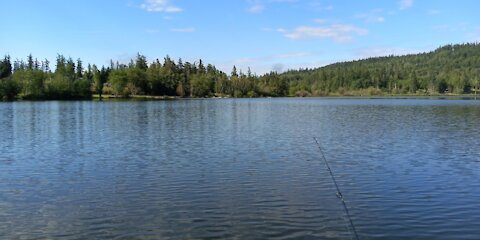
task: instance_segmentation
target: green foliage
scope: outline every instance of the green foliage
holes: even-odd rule
[[[127,88],[127,86],[129,82],[127,69],[114,69],[116,70],[112,70],[109,76],[108,81],[110,84],[112,88],[114,94],[120,96],[127,97],[131,94],[130,93]]]
[[[0,79],[0,100],[11,100],[15,99],[15,98],[21,90],[21,86],[15,81],[10,78],[2,78],[4,79]]]
[[[45,73],[40,70],[23,70],[15,73],[14,78],[17,82],[21,83],[22,89],[22,94],[24,99],[41,99],[45,97],[45,90],[44,86]]]
[[[56,70],[52,77],[45,80],[45,99],[80,99],[91,98],[90,83],[88,79],[79,78],[80,74],[75,71],[80,68],[76,68],[75,64],[72,58],[66,59],[63,55],[58,55],[57,58]],[[81,65],[81,60],[76,61]]]
[[[199,73],[192,76],[191,85],[191,92],[192,96],[197,97],[206,97],[211,95],[213,90],[214,82],[204,74]]]
[[[91,95],[92,93],[90,89],[91,87],[91,82],[86,79],[82,79],[75,81],[73,87],[73,94],[74,98],[81,99],[86,99],[91,98]]]
[[[480,63],[480,46],[477,42],[473,44],[447,45],[429,53],[414,54],[405,56],[393,56],[370,58],[358,61],[344,62],[334,64],[320,68],[289,71],[283,74],[289,83],[289,95],[293,94],[300,90],[304,90],[316,95],[344,92],[357,93],[359,89],[367,89],[371,87],[379,90],[383,93],[391,94],[406,93],[423,93],[427,94],[450,93],[464,94],[471,93],[473,82],[478,75]],[[305,86],[311,86],[310,92]]]
[[[133,95],[144,94],[149,93],[149,85],[147,79],[147,75],[144,69],[137,67],[132,68],[128,69],[127,74],[127,78],[129,79],[130,87],[129,94]]]
[[[109,67],[99,69],[94,65],[84,69],[81,58],[74,61],[61,55],[57,55],[55,72],[50,71],[50,62],[46,59],[40,62],[30,54],[27,58],[27,62],[16,61],[12,64],[9,56],[5,56],[0,62],[0,99],[69,99],[90,98],[93,91],[97,94],[112,94],[123,97],[132,95],[177,96],[205,97],[210,96],[233,97],[292,96],[366,95],[401,94],[438,94],[449,93],[462,94],[479,91],[480,87],[480,44],[447,45],[429,53],[414,54],[405,56],[392,56],[371,58],[355,61],[338,63],[315,69],[307,69],[293,70],[280,74],[272,72],[259,76],[252,75],[250,68],[245,75],[234,66],[229,76],[211,64],[205,64],[202,60],[192,63],[183,61],[179,58],[178,63],[166,56],[161,63],[158,59],[149,64],[146,57],[140,54],[127,65],[111,62]]]
[[[224,96],[228,95],[230,94],[231,84],[231,80],[230,82],[225,74],[221,74],[223,75],[220,75],[215,83],[214,89],[216,93],[221,95]]]
[[[259,78],[259,86],[260,92],[262,96],[269,96],[276,97],[287,96],[288,91],[288,87],[287,80],[284,76],[281,76],[274,72],[265,75]]]
[[[0,79],[6,78],[10,76],[11,76],[12,72],[12,65],[10,60],[10,56],[6,55],[8,56],[5,56],[3,61],[0,61]]]
[[[104,84],[102,80],[102,74],[98,69],[96,65],[93,65],[92,71],[92,75],[94,87],[94,91],[95,93],[100,95],[100,98],[103,92],[103,86]]]

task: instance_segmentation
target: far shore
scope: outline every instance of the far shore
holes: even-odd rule
[[[97,94],[92,95],[92,100],[146,100],[184,100],[207,99],[255,99],[278,98],[394,98],[430,98],[428,97],[437,98],[462,98],[475,99],[480,98],[480,95],[470,94],[395,94],[373,95],[345,95],[335,94],[320,96],[294,96],[272,97],[263,97],[243,98],[239,98],[228,96],[222,96],[220,97],[216,96],[202,97],[204,98],[194,97],[165,96],[138,95],[133,95],[126,97],[122,96],[108,95],[102,95],[101,97]]]

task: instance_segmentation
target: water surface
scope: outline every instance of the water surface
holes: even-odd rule
[[[11,239],[239,239],[352,239],[351,233],[341,204],[335,195],[335,189],[312,137],[317,137],[335,174],[361,239],[478,239],[480,235],[480,131],[478,123],[480,116],[480,102],[471,100],[395,99],[222,99],[148,102],[17,102],[0,104],[0,239]]]

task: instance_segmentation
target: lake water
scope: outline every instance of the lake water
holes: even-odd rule
[[[236,99],[133,102],[24,102],[0,103],[0,239],[298,239],[352,239],[352,233],[331,179],[313,137],[318,138],[345,198],[360,239],[480,239],[480,101],[466,100],[398,99]]]

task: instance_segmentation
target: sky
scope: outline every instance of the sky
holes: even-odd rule
[[[30,54],[40,59],[48,58],[53,63],[58,53],[96,65],[109,65],[110,59],[126,63],[138,53],[145,55],[150,61],[169,55],[173,59],[195,62],[199,59],[229,73],[234,65],[245,72],[249,66],[254,73],[261,74],[271,71],[281,72],[290,69],[318,67],[341,61],[346,61],[393,54],[398,55],[431,51],[443,45],[480,41],[480,19],[479,15],[480,1],[476,0],[335,0],[96,0],[0,0],[2,25],[0,32],[0,54],[8,54],[14,59],[25,59]]]

